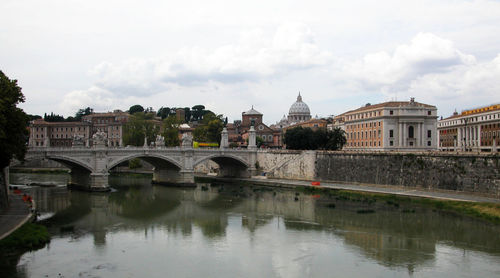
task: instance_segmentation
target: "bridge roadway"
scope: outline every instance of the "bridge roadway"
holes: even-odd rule
[[[109,148],[105,146],[94,146],[92,147],[75,147],[65,148],[43,147],[33,147],[28,149],[25,160],[44,159],[54,160],[70,168],[70,185],[93,191],[109,191],[108,181],[109,171],[120,164],[135,158],[143,159],[154,166],[153,182],[165,184],[186,185],[194,185],[194,167],[211,159],[220,166],[219,177],[249,177],[256,172],[255,164],[257,156],[257,150],[254,146],[247,149],[216,148],[208,149],[193,148],[189,146],[171,148],[163,147],[135,147]]]

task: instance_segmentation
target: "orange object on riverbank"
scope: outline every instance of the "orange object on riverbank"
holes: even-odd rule
[[[315,181],[317,182],[311,182],[311,185],[316,186],[320,186],[320,182]]]

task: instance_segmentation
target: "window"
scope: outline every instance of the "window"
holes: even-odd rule
[[[431,146],[431,141],[427,141],[427,146]]]
[[[393,129],[389,130],[389,137],[391,138],[395,137],[393,135],[393,130],[391,130]],[[391,140],[391,142],[392,142],[392,141]]]
[[[427,115],[431,115],[431,111],[429,111],[431,110],[427,111]]]
[[[408,137],[410,138],[414,138],[414,127],[412,126],[410,126],[408,130]],[[412,145],[411,143],[410,146]]]
[[[390,146],[393,146],[393,141],[388,142],[390,143]]]
[[[431,130],[428,130],[427,133],[427,137],[430,138],[431,138]]]
[[[390,115],[393,115],[393,113],[394,115],[393,110],[388,111],[390,112]]]

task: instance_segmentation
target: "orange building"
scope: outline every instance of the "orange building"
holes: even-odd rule
[[[493,152],[498,151],[498,146],[500,143],[500,104],[495,104],[478,108],[463,111],[459,114],[456,112],[451,116],[438,122],[439,141],[439,149],[445,151],[474,151]]]

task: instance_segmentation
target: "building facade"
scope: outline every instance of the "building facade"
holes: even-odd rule
[[[72,147],[76,139],[83,145],[88,147],[92,145],[92,136],[98,132],[102,132],[106,135],[108,147],[114,147],[123,146],[123,142],[122,138],[123,132],[123,126],[128,120],[130,114],[120,111],[103,113],[95,113],[88,115],[82,117],[82,121],[76,122],[49,122],[39,119],[32,121],[29,128],[30,129],[29,146],[34,147]]]
[[[347,141],[343,149],[350,150],[393,150],[406,151],[433,150],[437,149],[437,132],[436,128],[437,120],[437,108],[431,105],[415,102],[414,97],[409,101],[393,101],[372,105],[368,104],[365,106],[342,114],[336,117],[339,120],[337,126],[345,130]]]
[[[235,143],[242,147],[247,146],[247,141],[249,134],[248,132],[251,126],[254,126],[256,132],[256,136],[260,137],[263,141],[261,145],[269,147],[278,147],[280,141],[277,137],[280,133],[275,131],[263,123],[263,114],[254,109],[252,105],[252,107],[249,111],[242,112],[242,120],[240,121],[238,120],[231,124],[227,124],[228,138],[229,143]]]
[[[496,152],[500,143],[500,104],[495,104],[487,106],[463,111],[459,114],[456,112],[451,116],[438,122],[439,145],[439,149],[443,151],[455,151]]]

